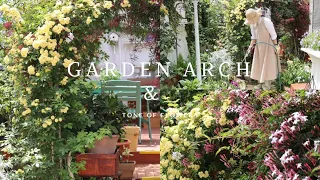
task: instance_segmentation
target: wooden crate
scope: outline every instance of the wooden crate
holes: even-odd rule
[[[116,176],[118,175],[119,159],[120,153],[119,155],[119,150],[114,154],[90,154],[92,153],[82,154],[76,156],[76,160],[77,162],[86,161],[85,168],[87,169],[79,171],[79,176],[84,177],[111,177]]]

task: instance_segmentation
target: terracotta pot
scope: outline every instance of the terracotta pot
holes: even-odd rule
[[[118,147],[120,155],[122,155],[123,151],[124,153],[125,148],[128,148],[129,150],[131,142],[132,141],[125,139],[124,142],[122,142],[118,141],[116,145]]]
[[[115,152],[117,153],[111,154],[80,154],[76,156],[76,161],[79,162],[85,161],[86,162],[85,167],[85,169],[79,171],[79,176],[84,177],[100,177],[111,176],[111,177],[116,175],[119,169],[119,151]]]
[[[111,139],[108,135],[101,140],[96,141],[95,146],[94,148],[88,150],[89,153],[100,154],[114,154],[117,146],[116,147],[119,137],[119,135],[113,135]]]
[[[123,172],[122,176],[121,174],[121,179],[132,179],[134,170],[135,170],[136,161],[131,161],[127,162],[120,162],[119,167],[119,171]]]

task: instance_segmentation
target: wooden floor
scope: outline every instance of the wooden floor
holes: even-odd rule
[[[142,144],[139,144],[137,150],[139,152],[135,152],[133,157],[129,158],[136,161],[136,167],[133,175],[133,179],[136,180],[140,180],[144,177],[160,177],[160,128],[152,128],[152,137],[153,139],[151,143],[149,137],[148,133],[148,129],[144,128],[142,130]]]

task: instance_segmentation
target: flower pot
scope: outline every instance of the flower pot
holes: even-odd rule
[[[76,161],[79,162],[85,161],[86,163],[84,169],[79,171],[79,176],[84,177],[99,177],[112,176],[116,175],[119,169],[119,151],[116,152],[112,154],[80,154],[76,156]]]
[[[119,172],[120,170],[123,174],[121,175],[121,179],[132,179],[133,175],[133,173],[135,169],[136,162],[134,161],[131,161],[127,162],[120,162],[119,167]]]
[[[102,140],[97,140],[95,144],[95,147],[88,150],[89,153],[100,154],[114,154],[117,146],[116,147],[119,137],[119,135],[114,135],[110,138],[109,136],[104,137]]]
[[[126,139],[125,138],[124,142],[122,142],[118,141],[116,146],[118,147],[120,155],[122,155],[123,151],[124,153],[125,148],[129,149],[130,147],[131,141]]]
[[[137,150],[138,140],[140,131],[140,127],[136,126],[126,126],[123,128],[125,132],[125,139],[129,140],[131,141],[130,148],[130,152],[136,152]]]

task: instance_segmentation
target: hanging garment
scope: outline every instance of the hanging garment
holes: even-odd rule
[[[251,78],[258,81],[261,83],[265,82],[267,80],[275,80],[277,77],[278,72],[280,72],[281,68],[280,69],[280,64],[277,60],[275,50],[272,46],[265,44],[257,44],[255,47],[253,60],[252,65],[251,74]],[[270,20],[266,18],[262,17],[257,24],[257,25],[252,27],[252,39],[256,39],[256,42],[263,42],[268,43],[272,45],[273,44],[272,39],[276,39],[276,36],[272,22]],[[266,22],[269,24],[267,24],[268,28],[267,28],[265,23],[266,21],[270,21],[271,22]],[[272,27],[270,29],[270,24],[271,23]],[[279,63],[278,65],[276,64]]]

